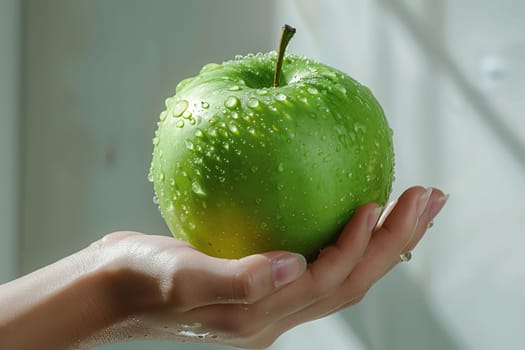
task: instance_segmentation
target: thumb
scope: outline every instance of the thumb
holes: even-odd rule
[[[191,296],[189,296],[191,308],[214,304],[234,303],[253,303],[272,293],[277,289],[299,278],[306,269],[307,264],[305,258],[301,255],[284,251],[274,251],[261,254],[257,254],[234,260],[209,257],[199,263],[191,273]]]

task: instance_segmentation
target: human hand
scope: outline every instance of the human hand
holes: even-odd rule
[[[322,317],[359,302],[374,283],[400,262],[400,254],[411,251],[421,239],[429,224],[445,204],[446,198],[442,191],[413,187],[404,192],[398,200],[378,222],[382,210],[375,204],[368,204],[359,208],[335,244],[324,249],[313,263],[307,266],[303,258],[288,252],[272,252],[254,255],[236,260],[213,258],[201,253],[188,244],[169,237],[145,235],[133,232],[120,232],[111,234],[89,247],[107,262],[102,270],[109,276],[113,303],[118,311],[120,321],[99,331],[78,344],[83,346],[134,339],[169,339],[181,341],[197,341],[221,343],[243,348],[265,348],[274,342],[282,333],[299,324]]]

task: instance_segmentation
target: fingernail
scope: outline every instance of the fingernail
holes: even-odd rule
[[[293,281],[297,279],[305,271],[307,264],[305,257],[299,254],[290,253],[288,254],[282,255],[272,260],[272,271],[274,284],[276,288],[280,287]]]
[[[449,195],[448,194],[440,197],[432,201],[429,205],[428,213],[430,222],[434,219],[444,206],[446,203],[449,197]]]
[[[417,203],[416,212],[418,218],[422,215],[426,208],[433,190],[432,188],[427,188],[425,192],[420,196]]]
[[[382,212],[382,207],[375,207],[369,214],[367,220],[367,231],[371,231],[375,228],[378,223],[380,216]]]

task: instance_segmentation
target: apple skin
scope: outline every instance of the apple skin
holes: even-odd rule
[[[369,89],[343,73],[324,64],[294,55],[285,55],[279,87],[272,87],[276,52],[238,57],[234,61],[205,65],[197,76],[179,82],[175,96],[166,99],[166,110],[162,112],[154,140],[153,158],[149,178],[153,183],[161,213],[173,235],[188,242],[206,254],[226,258],[239,258],[247,255],[273,250],[295,251],[313,260],[321,249],[336,238],[357,207],[369,201],[384,205],[391,192],[394,168],[392,133],[381,107]]]

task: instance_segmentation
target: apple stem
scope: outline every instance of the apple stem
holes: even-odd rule
[[[274,76],[274,87],[278,87],[280,79],[282,64],[286,48],[289,42],[294,35],[296,31],[296,29],[287,24],[282,27],[282,31],[279,46],[278,55],[276,63],[275,75]]]

